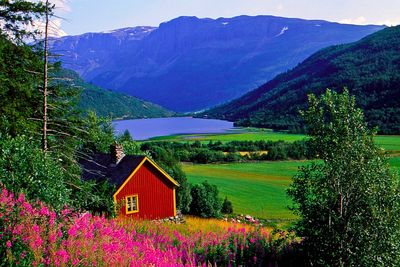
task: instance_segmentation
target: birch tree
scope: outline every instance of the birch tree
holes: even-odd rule
[[[297,234],[305,239],[303,243],[311,265],[316,266],[399,266],[400,201],[399,180],[394,173],[390,172],[388,161],[383,150],[374,145],[374,137],[375,131],[367,127],[362,110],[356,107],[355,100],[346,89],[342,95],[328,90],[319,99],[313,95],[309,95],[309,107],[302,114],[307,124],[312,146],[320,159],[307,166],[302,167],[293,179],[293,183],[288,191],[295,204],[293,208],[300,218],[295,228]]]

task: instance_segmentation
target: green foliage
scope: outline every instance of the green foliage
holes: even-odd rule
[[[10,191],[17,193],[24,193],[29,200],[40,200],[48,204],[57,210],[61,210],[66,205],[81,210],[89,210],[95,212],[102,211],[112,215],[114,211],[112,197],[115,188],[106,182],[97,184],[93,182],[85,182],[80,180],[80,168],[76,165],[65,165],[64,161],[57,154],[52,152],[45,155],[40,148],[40,141],[24,136],[18,136],[14,138],[3,136],[0,140],[0,184],[4,185]]]
[[[227,196],[226,196],[222,205],[221,213],[222,212],[224,214],[232,214],[233,212],[233,207],[232,202],[228,200]]]
[[[123,134],[122,134],[118,136],[117,137],[117,141],[121,143],[124,142],[129,142],[133,141],[132,137],[129,131],[129,130],[126,129]]]
[[[79,209],[89,211],[96,214],[101,214],[105,215],[109,217],[115,215],[115,212],[113,196],[116,190],[116,186],[111,184],[106,180],[100,182],[90,181],[82,182],[80,189],[75,196],[74,201],[78,202],[74,205],[79,207]]]
[[[296,141],[292,143],[288,143],[283,141],[275,141],[277,142],[259,140],[261,141],[234,141],[223,143],[219,141],[215,142],[211,141],[207,143],[202,143],[198,141],[194,142],[167,142],[163,141],[142,143],[141,150],[158,151],[156,154],[164,153],[169,150],[170,157],[176,158],[178,161],[185,162],[201,163],[202,164],[224,162],[237,162],[249,160],[279,160],[312,158],[314,155],[310,153],[307,145],[307,141]],[[251,154],[249,155],[240,156],[239,151],[248,152]]]
[[[267,157],[267,159],[274,160],[283,160],[288,159],[287,152],[283,144],[282,143],[272,147],[271,148],[268,152]]]
[[[103,117],[111,117],[115,119],[155,118],[162,117],[169,117],[175,115],[175,113],[155,104],[133,97],[128,95],[107,90],[86,82],[81,79],[77,73],[71,70],[62,69],[57,72],[56,76],[65,79],[69,79],[71,84],[81,90],[81,97],[78,103],[78,107],[85,115],[89,113],[89,111],[95,111],[98,116]]]
[[[61,209],[65,204],[71,204],[71,196],[72,190],[67,184],[65,177],[65,172],[61,164],[57,160],[45,155],[39,148],[40,144],[33,139],[23,136],[19,136],[12,138],[5,136],[1,136],[0,141],[0,182],[9,190],[16,193],[24,193],[29,199],[34,200],[39,199],[57,209]]]
[[[23,192],[31,199],[40,199],[58,209],[67,204],[78,209],[86,210],[103,206],[107,202],[107,210],[113,210],[109,196],[105,197],[105,185],[101,185],[98,190],[93,183],[84,182],[80,181],[80,168],[77,162],[78,149],[87,144],[89,148],[103,145],[110,138],[114,139],[110,121],[97,119],[94,115],[86,120],[93,123],[82,122],[81,117],[76,108],[79,97],[79,91],[67,80],[55,79],[60,64],[54,64],[50,76],[48,101],[50,108],[48,112],[48,138],[49,150],[46,157],[40,149],[42,106],[42,96],[40,92],[41,82],[40,78],[43,65],[39,52],[34,52],[31,47],[20,44],[16,45],[0,35],[0,131],[2,151],[0,155],[1,167],[1,182],[9,189],[16,193]],[[93,136],[98,138],[91,144]]]
[[[202,182],[204,183],[193,185],[191,189],[192,201],[190,205],[190,214],[202,217],[219,217],[221,214],[222,202],[220,198],[219,200],[218,193],[219,193],[218,188],[214,185],[209,184],[207,181]]]
[[[0,35],[0,126],[0,131],[14,136],[23,133],[30,135],[37,131],[40,126],[35,120],[40,113],[40,106],[41,98],[40,93],[37,87],[38,81],[38,77],[31,72],[41,72],[41,61],[39,55],[33,52],[30,47],[23,45],[17,46]]]
[[[84,120],[85,130],[87,135],[84,140],[83,146],[84,150],[88,150],[92,152],[103,153],[109,153],[109,147],[113,144],[115,140],[114,133],[114,129],[112,125],[112,118],[98,117],[95,112],[91,111]]]
[[[140,150],[140,146],[136,143],[138,142],[132,141],[123,141],[125,142],[121,142],[121,144],[123,147],[125,154],[132,155],[139,155],[144,153]]]
[[[175,164],[172,168],[167,168],[168,173],[178,182],[180,186],[176,189],[176,201],[177,209],[178,209],[184,214],[188,214],[190,210],[190,205],[192,201],[192,197],[190,191],[190,185],[185,174],[179,164]]]
[[[341,95],[328,90],[319,100],[313,95],[309,95],[309,107],[303,114],[308,126],[312,146],[322,162],[315,162],[307,166],[302,167],[293,179],[293,183],[288,192],[296,204],[294,209],[301,218],[295,228],[298,235],[304,238],[304,245],[311,264],[321,266],[399,266],[400,262],[399,249],[400,225],[400,194],[399,179],[390,171],[388,161],[382,151],[374,145],[373,138],[374,132],[369,130],[364,120],[363,112],[357,108],[355,98],[350,96],[347,90]]]
[[[343,86],[349,87],[351,93],[357,97],[357,105],[363,109],[369,126],[378,126],[381,133],[388,134],[400,133],[400,82],[400,46],[400,26],[386,28],[357,42],[345,45],[334,46],[321,50],[310,57],[293,69],[276,77],[268,83],[236,100],[198,115],[235,121],[237,125],[291,130],[296,133],[303,129],[303,122],[297,111],[305,107],[308,93],[313,93],[318,95],[323,93],[324,88],[331,88],[337,91],[342,90]]]

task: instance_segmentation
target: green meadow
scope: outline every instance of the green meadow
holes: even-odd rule
[[[291,134],[283,132],[275,132],[271,130],[267,129],[241,128],[237,130],[233,130],[226,133],[218,134],[194,134],[176,135],[157,137],[150,139],[152,141],[219,141],[223,142],[236,141],[257,141],[261,140],[268,141],[277,141],[281,140],[291,142],[304,139],[307,136],[299,134]]]
[[[306,161],[265,161],[263,162],[240,163],[220,164],[183,164],[183,170],[187,175],[189,182],[196,184],[206,180],[212,184],[217,185],[223,199],[226,195],[233,204],[234,213],[243,214],[249,214],[262,218],[274,220],[288,220],[296,218],[287,207],[292,203],[287,196],[286,191],[291,182],[291,178],[296,174],[298,167],[310,163]],[[389,160],[392,170],[400,173],[400,157],[394,157]]]
[[[228,164],[212,164],[198,165],[186,164],[183,166],[188,178],[191,183],[199,183],[205,180],[217,185],[221,193],[221,197],[227,196],[233,203],[235,213],[247,213],[267,219],[280,219],[284,220],[296,218],[287,207],[290,203],[289,199],[286,195],[286,189],[291,182],[291,178],[296,172],[299,166],[307,164],[307,161],[286,161],[272,162],[267,162],[236,163]],[[210,141],[221,141],[223,142],[243,140],[273,140],[271,141],[283,140],[291,142],[305,138],[306,136],[302,135],[282,133],[265,130],[250,130],[245,132],[224,134],[208,135],[184,135],[172,137],[177,141],[189,140]],[[377,145],[383,148],[392,156],[389,161],[392,169],[400,172],[400,136],[384,136],[380,135],[375,137],[375,141]]]
[[[389,161],[391,168],[395,171],[397,171],[400,176],[400,157],[393,157],[392,158],[391,157]]]
[[[299,166],[306,163],[301,161],[281,161],[279,162],[236,163],[228,164],[206,164],[202,165],[184,164],[183,169],[187,175],[190,183],[200,183],[205,180],[218,186],[220,192],[220,196],[224,198],[226,196],[232,201],[235,213],[249,214],[267,219],[283,220],[294,219],[295,217],[287,207],[292,204],[286,194],[286,190],[291,182],[291,177],[296,173]]]
[[[391,154],[394,154],[400,156],[400,135],[379,135],[375,137],[375,143],[379,146],[383,148]]]
[[[219,141],[223,142],[236,141],[277,141],[282,140],[288,142],[292,142],[302,140],[308,136],[301,134],[293,134],[282,132],[275,132],[271,130],[267,129],[239,128],[238,130],[234,130],[227,133],[219,134],[196,134],[180,135],[176,135],[157,137],[150,139],[150,141],[200,141],[204,142],[209,141]],[[393,153],[400,154],[400,135],[377,135],[375,139],[376,144],[388,151],[390,151]]]
[[[190,183],[200,183],[206,180],[218,186],[222,199],[226,196],[232,201],[234,208],[234,213],[250,214],[256,216],[267,219],[276,220],[290,220],[296,218],[288,208],[291,204],[290,199],[286,196],[286,191],[294,174],[296,174],[298,167],[308,163],[307,161],[265,161],[263,162],[231,163],[229,164],[183,164],[183,169],[187,175]],[[189,141],[199,141],[203,142],[216,141],[226,142],[233,141],[256,141],[260,140],[269,141],[275,141],[282,140],[288,142],[292,142],[306,138],[306,135],[277,132],[265,129],[244,128],[221,134],[199,134],[167,136],[150,139],[160,141],[176,141],[180,142]],[[386,150],[390,156],[390,165],[392,169],[400,172],[400,135],[391,135],[384,136],[380,135],[375,137],[376,144]]]

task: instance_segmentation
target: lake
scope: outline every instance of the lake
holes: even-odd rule
[[[201,119],[189,117],[177,117],[173,118],[165,118],[143,119],[126,120],[116,121],[113,122],[116,132],[116,134],[120,134],[127,130],[129,131],[134,140],[145,140],[154,137],[181,134],[196,134],[219,133],[223,133],[233,129],[233,122],[223,121],[224,120],[205,119]]]

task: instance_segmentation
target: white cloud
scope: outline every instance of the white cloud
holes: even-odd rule
[[[276,9],[279,11],[281,11],[285,8],[284,7],[282,4],[278,4],[280,5],[277,5]]]
[[[51,37],[60,37],[65,36],[68,34],[64,31],[63,31],[61,27],[62,23],[62,19],[56,18],[55,19],[51,19],[49,22],[48,35]],[[39,30],[44,37],[45,27],[45,22],[43,21],[36,21],[33,23],[33,27],[36,29],[40,29]]]
[[[340,23],[347,24],[352,24],[363,25],[368,24],[366,18],[362,16],[358,16],[360,17],[352,18],[347,18],[339,21]]]
[[[59,17],[61,12],[62,13],[67,13],[71,11],[69,4],[66,0],[49,0],[50,3],[55,5],[55,17],[52,17],[49,22],[49,36],[52,37],[61,37],[67,35],[67,34],[62,28],[63,19]],[[39,30],[44,36],[45,24],[44,20],[36,20],[35,22],[34,20],[32,27]],[[44,0],[40,1],[44,2]]]
[[[360,17],[344,19],[339,21],[340,23],[347,24],[365,25],[368,24],[380,25],[393,26],[400,25],[400,17],[391,19],[387,19],[382,21],[368,21],[365,17],[361,16]]]
[[[396,19],[392,19],[381,21],[376,22],[378,23],[373,23],[379,25],[394,26],[400,25],[400,18],[394,18]]]
[[[51,0],[51,3],[54,4],[55,4],[56,9],[56,13],[58,11],[66,12],[70,12],[71,10],[70,6],[67,0]]]

